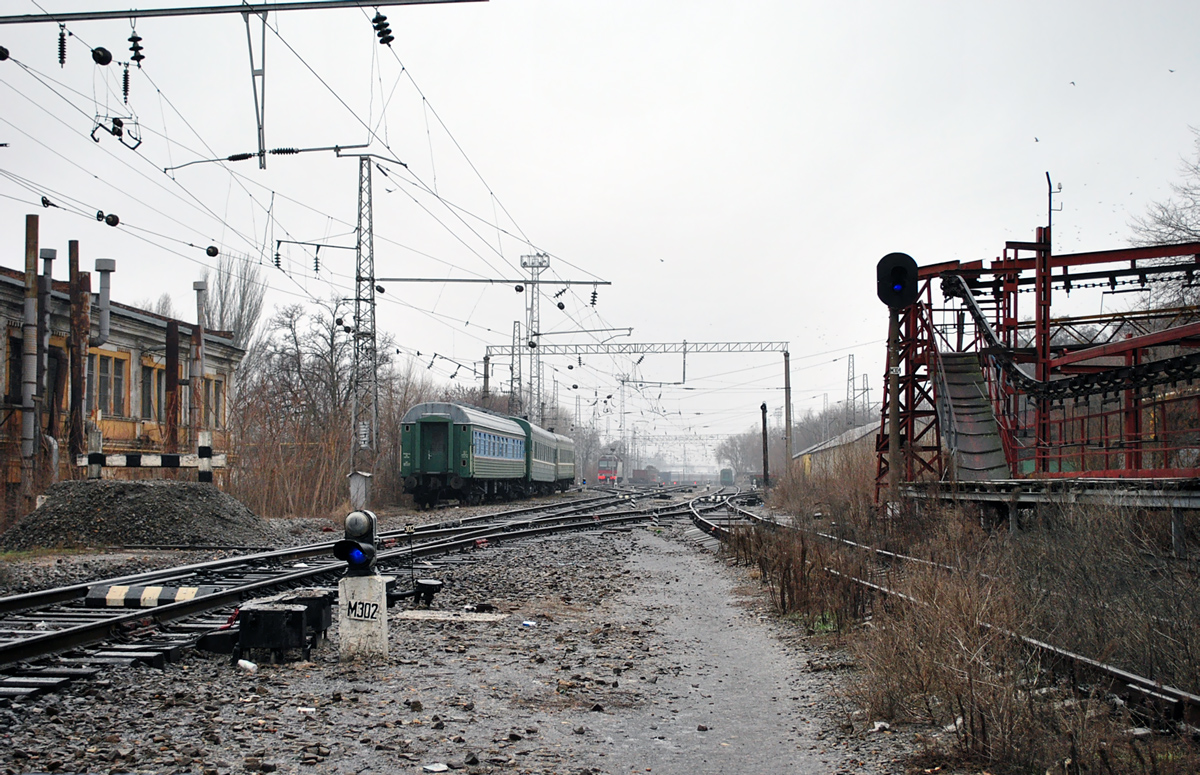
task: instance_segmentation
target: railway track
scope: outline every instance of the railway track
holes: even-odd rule
[[[1116,694],[1133,698],[1160,715],[1195,726],[1200,724],[1200,695],[1177,688],[1023,634],[981,622],[980,626],[997,631],[1069,667],[1071,671],[1088,673],[1107,683]],[[697,511],[692,514],[692,522],[703,532],[723,542],[729,539],[736,528],[763,525],[776,529],[801,530],[740,507],[734,503],[737,495],[725,499],[722,507],[730,518],[724,520],[707,518]],[[882,549],[817,531],[803,531],[810,535],[837,545],[872,554],[882,563],[919,563],[952,572],[959,570],[951,566]],[[903,600],[913,605],[929,605],[923,601],[873,580],[873,573],[866,578],[846,577],[851,581],[881,594]],[[832,568],[822,568],[830,574],[845,575]]]
[[[25,695],[50,690],[109,665],[127,665],[139,662],[160,666],[196,644],[202,636],[228,624],[235,609],[246,601],[302,587],[336,588],[336,580],[345,572],[345,563],[332,558],[332,541],[173,567],[0,598],[0,697]],[[530,506],[418,526],[410,534],[403,530],[383,531],[379,536],[378,566],[382,572],[402,578],[422,559],[422,574],[469,558],[468,551],[485,546],[546,536],[572,530],[610,529],[648,520],[688,517],[695,503],[673,493],[670,502],[651,499],[641,493],[615,492],[585,496],[569,503]],[[114,588],[198,587],[206,592],[193,598],[147,608],[87,607],[88,591]]]

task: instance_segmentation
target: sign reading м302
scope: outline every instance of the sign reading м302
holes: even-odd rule
[[[347,618],[352,619],[366,621],[375,621],[378,617],[380,606],[379,604],[365,601],[351,601],[347,603],[346,614]]]

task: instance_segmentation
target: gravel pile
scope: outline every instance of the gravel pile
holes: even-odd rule
[[[269,546],[277,539],[276,532],[239,502],[210,484],[161,480],[149,481],[100,480],[59,482],[51,487],[42,506],[21,519],[0,537],[0,550],[16,551],[38,549],[138,545]]]

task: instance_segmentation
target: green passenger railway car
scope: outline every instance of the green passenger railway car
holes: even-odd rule
[[[523,419],[506,417],[474,407],[442,402],[431,402],[415,405],[402,417],[401,442],[401,472],[406,493],[412,494],[418,506],[428,507],[442,499],[455,499],[468,504],[477,504],[486,499],[509,499],[567,489],[574,481],[574,442],[567,437],[551,433]]]

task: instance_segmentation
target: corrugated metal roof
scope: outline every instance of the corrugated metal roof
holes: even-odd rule
[[[877,432],[880,426],[879,422],[875,421],[846,431],[838,436],[811,446],[793,454],[793,459],[797,459],[804,455],[809,455],[834,449],[857,441],[873,432]]]

